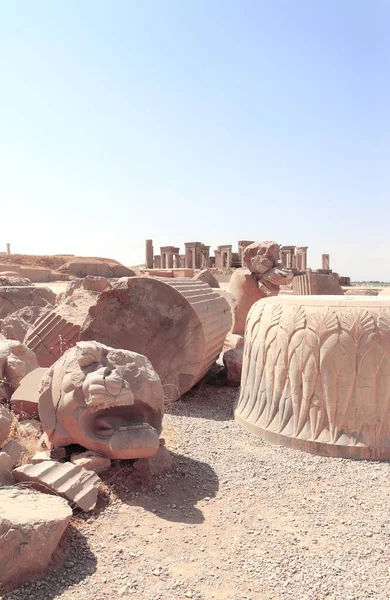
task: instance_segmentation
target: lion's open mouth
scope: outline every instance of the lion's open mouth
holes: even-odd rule
[[[93,412],[89,417],[90,427],[96,435],[102,438],[108,438],[112,437],[114,433],[119,432],[142,430],[155,431],[155,429],[148,421],[147,406],[140,403],[134,405],[127,405],[113,406]]]

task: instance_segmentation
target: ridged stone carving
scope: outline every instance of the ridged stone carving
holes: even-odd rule
[[[390,299],[374,297],[336,297],[332,296],[290,297],[262,299],[252,307],[247,319],[240,395],[235,412],[235,419],[247,429],[269,441],[322,455],[360,459],[390,459]]]

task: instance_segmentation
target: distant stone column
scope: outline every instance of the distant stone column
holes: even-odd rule
[[[153,267],[153,251],[154,253],[153,246],[153,241],[149,239],[150,240],[146,240],[145,245],[145,265],[147,269],[152,269]]]
[[[301,271],[306,271],[307,267],[307,248],[309,247],[297,247],[296,250],[297,264],[296,262],[297,266],[296,268]]]
[[[161,269],[161,256],[159,255],[155,255],[154,258],[153,264],[153,268],[157,269]]]
[[[330,270],[330,258],[329,254],[322,254],[322,269],[325,270]]]
[[[232,249],[230,248],[228,248],[227,253],[227,265],[226,263],[227,268],[229,268],[231,267],[232,257]]]
[[[171,250],[168,250],[167,253],[167,267],[168,269],[172,269],[173,267],[173,254]]]

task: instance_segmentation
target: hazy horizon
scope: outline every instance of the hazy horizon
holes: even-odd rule
[[[2,213],[8,215],[0,242],[1,251],[9,241],[13,252],[32,254],[68,254],[111,257],[127,265],[144,263],[144,239],[153,238],[157,254],[161,245],[180,246],[183,253],[185,241],[197,240],[209,245],[232,244],[235,252],[238,239],[274,240],[283,245],[308,246],[308,267],[320,268],[322,252],[330,254],[331,269],[354,280],[390,281],[389,186],[390,4],[384,2],[285,0],[266,1],[178,0],[134,2],[120,0],[55,3],[44,0],[37,3],[22,2],[0,6],[2,73],[0,156],[0,189]]]

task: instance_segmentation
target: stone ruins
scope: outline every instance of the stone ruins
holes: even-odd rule
[[[177,246],[162,246],[155,256],[152,239],[145,245],[145,267],[130,269],[113,261],[109,263],[59,256],[48,280],[60,274],[67,281],[59,295],[45,285],[34,285],[18,263],[0,271],[0,591],[8,591],[46,571],[74,512],[92,512],[110,491],[110,472],[122,467],[134,477],[147,483],[171,468],[174,459],[165,443],[163,417],[175,404],[184,414],[196,393],[203,396],[205,412],[212,402],[211,385],[238,386],[234,416],[237,422],[251,433],[273,443],[324,456],[376,460],[390,460],[390,295],[363,296],[349,295],[349,279],[331,271],[328,253],[322,256],[321,270],[308,268],[307,246],[281,246],[275,241],[239,240],[236,253],[231,244],[219,245],[210,256],[210,247],[200,242],[185,242],[183,255]]]

